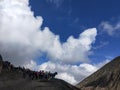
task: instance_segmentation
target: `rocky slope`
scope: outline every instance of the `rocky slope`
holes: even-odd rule
[[[71,85],[64,81],[59,79],[43,80],[39,80],[39,79],[37,80],[33,79],[35,80],[28,79],[30,78],[25,78],[25,80],[22,76],[22,73],[18,71],[2,71],[2,73],[0,75],[0,90],[79,90],[79,89]]]
[[[77,87],[81,89],[82,90],[120,90],[120,56],[116,58],[104,66],[96,72],[91,75],[78,84]]]

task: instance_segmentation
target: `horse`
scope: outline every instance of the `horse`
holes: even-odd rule
[[[55,76],[59,73],[56,72],[54,73],[49,73],[48,76],[49,74],[49,79],[51,79],[55,78]]]

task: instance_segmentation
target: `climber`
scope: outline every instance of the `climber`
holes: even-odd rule
[[[3,60],[1,54],[0,56],[0,74],[1,74],[3,66]]]

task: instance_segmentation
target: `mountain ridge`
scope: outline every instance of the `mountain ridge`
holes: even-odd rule
[[[120,90],[120,83],[119,85],[120,81],[120,56],[117,57],[110,62],[105,65],[97,71],[91,75],[86,78],[82,81],[76,85],[76,86],[82,90]]]
[[[33,74],[36,75],[36,72],[31,70],[19,67],[14,67],[10,62],[2,60],[2,57],[0,63],[0,65],[1,69],[0,67],[0,90],[81,90],[76,87],[68,83],[63,80],[52,77],[53,78],[48,78],[44,77],[40,78],[33,76]]]

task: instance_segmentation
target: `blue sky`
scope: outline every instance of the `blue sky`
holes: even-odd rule
[[[120,35],[120,9],[119,0],[62,0],[0,0],[0,53],[3,57],[4,60],[9,61],[16,66],[24,66],[25,68],[29,68],[33,70],[38,70],[36,71],[42,70],[54,72],[56,71],[59,73],[56,77],[64,80],[72,84],[76,84],[97,70],[104,65],[117,56],[119,56],[120,50],[119,45],[120,47],[120,41],[119,43]]]
[[[76,38],[80,35],[78,34],[84,31],[85,29],[94,27],[97,28],[98,32],[97,38],[95,43],[93,44],[93,48],[94,54],[89,57],[96,63],[101,61],[99,60],[103,60],[108,57],[112,57],[110,59],[115,57],[119,55],[120,51],[119,53],[120,48],[119,47],[120,43],[119,41],[120,37],[119,30],[112,35],[108,35],[106,31],[105,33],[103,30],[103,28],[100,28],[100,24],[103,22],[108,22],[113,26],[119,23],[120,15],[120,4],[119,6],[120,1],[118,0],[89,0],[91,1],[85,0],[44,0],[39,0],[33,1],[35,0],[30,0],[30,5],[35,16],[42,16],[44,20],[42,27],[47,26],[48,26],[53,33],[60,35],[60,38],[61,42],[65,42],[70,35],[72,35]]]

